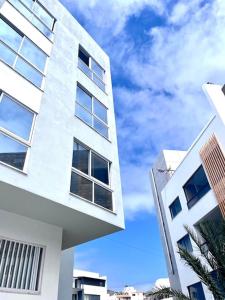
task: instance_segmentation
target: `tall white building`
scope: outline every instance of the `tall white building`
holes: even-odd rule
[[[225,112],[225,88],[221,86],[212,84],[205,84],[203,88],[212,106],[212,116],[208,123],[188,150],[189,151],[163,151],[158,158],[151,171],[151,183],[159,220],[161,232],[171,286],[176,289],[180,289],[187,294],[189,293],[193,299],[198,300],[212,299],[212,295],[200,281],[196,274],[182,262],[177,252],[179,244],[194,253],[197,253],[193,243],[182,225],[186,224],[193,228],[197,229],[200,222],[213,219],[218,220],[225,217]]]
[[[43,1],[31,0],[0,0],[0,299],[9,300],[31,299],[50,300],[70,300],[72,293],[73,253],[71,247],[120,230],[124,227],[120,177],[109,58],[105,53],[62,5],[56,0]]]

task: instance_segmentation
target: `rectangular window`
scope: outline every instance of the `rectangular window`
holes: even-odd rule
[[[35,114],[24,106],[5,94],[3,92],[0,96],[0,161],[23,171],[27,153],[30,146],[32,130],[35,117]]]
[[[186,235],[177,242],[179,248],[180,247],[185,249],[189,252],[193,252],[193,250],[189,234]]]
[[[189,209],[193,206],[210,190],[210,186],[207,178],[202,165],[197,169],[197,170],[191,177],[183,187],[186,197],[187,201],[187,205]]]
[[[71,183],[70,192],[76,195],[110,210],[113,210],[112,197],[112,191],[109,186],[109,175],[110,163],[94,152],[76,141],[74,142],[73,153],[72,168]]]
[[[78,85],[77,84],[76,101],[75,115],[78,117],[87,124],[93,128],[99,133],[105,137],[108,138],[108,127],[107,108],[99,101],[93,96],[91,95]]]
[[[179,197],[177,197],[172,203],[169,207],[172,219],[174,219],[179,213],[179,211],[180,213],[182,209]]]
[[[38,1],[34,0],[7,0],[26,18],[43,34],[49,39],[52,40],[53,38],[53,30],[55,22],[55,19]]]
[[[100,300],[100,295],[85,294],[84,295],[84,300]]]
[[[0,18],[0,59],[9,65],[24,77],[35,85],[41,89],[44,76],[44,71],[47,59],[47,55],[31,41],[19,31],[11,24],[3,18]]]
[[[89,78],[93,80],[96,85],[105,92],[105,81],[104,83],[105,77],[105,70],[88,54],[83,48],[79,47],[78,56],[78,66]]]
[[[40,285],[41,281],[42,271],[44,256],[44,249],[43,247],[11,240],[0,238],[0,288],[2,291],[7,290],[15,291],[20,290],[25,292],[34,293],[40,292]]]
[[[205,300],[205,297],[203,289],[202,284],[203,283],[199,282],[197,283],[196,283],[188,287],[189,294],[191,299],[194,300]]]

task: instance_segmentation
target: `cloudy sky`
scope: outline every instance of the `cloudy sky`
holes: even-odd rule
[[[225,0],[220,0],[118,0],[60,0],[110,56],[111,63],[119,147],[124,202],[127,230],[80,246],[76,250],[76,267],[98,272],[108,276],[109,288],[119,290],[126,284],[145,289],[149,288],[158,278],[167,276],[149,183],[148,172],[159,151],[163,149],[175,149],[184,150],[189,147],[195,137],[210,117],[210,108],[201,88],[203,83],[208,82],[223,84],[225,80]]]

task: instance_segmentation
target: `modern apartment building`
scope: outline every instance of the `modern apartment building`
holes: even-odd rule
[[[160,225],[163,243],[171,286],[174,288],[180,289],[187,294],[189,293],[192,298],[198,300],[213,299],[212,295],[200,281],[196,274],[189,269],[181,260],[177,252],[179,244],[191,252],[196,252],[195,246],[182,225],[186,224],[192,228],[198,229],[199,222],[213,219],[218,220],[225,217],[225,107],[225,88],[221,86],[212,84],[205,84],[203,88],[212,106],[212,117],[192,145],[187,151],[163,151],[156,161],[150,173],[152,189]]]
[[[107,277],[94,272],[85,271],[81,270],[77,270],[75,269],[73,273],[73,300],[106,300],[108,299],[107,290]]]
[[[9,300],[31,299],[50,300],[72,300],[73,252],[71,247],[120,230],[124,227],[119,164],[109,59],[104,52],[65,8],[56,0],[43,1],[31,0],[0,0],[0,299]]]

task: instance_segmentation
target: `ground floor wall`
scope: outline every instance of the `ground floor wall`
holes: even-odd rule
[[[9,290],[6,292],[0,289],[0,300],[57,300],[61,253],[62,235],[62,230],[61,228],[44,223],[21,216],[0,210],[0,239],[11,240],[18,242],[30,244],[43,246],[44,251],[40,285],[40,291],[37,295],[25,293],[21,290],[15,291],[13,292]]]

